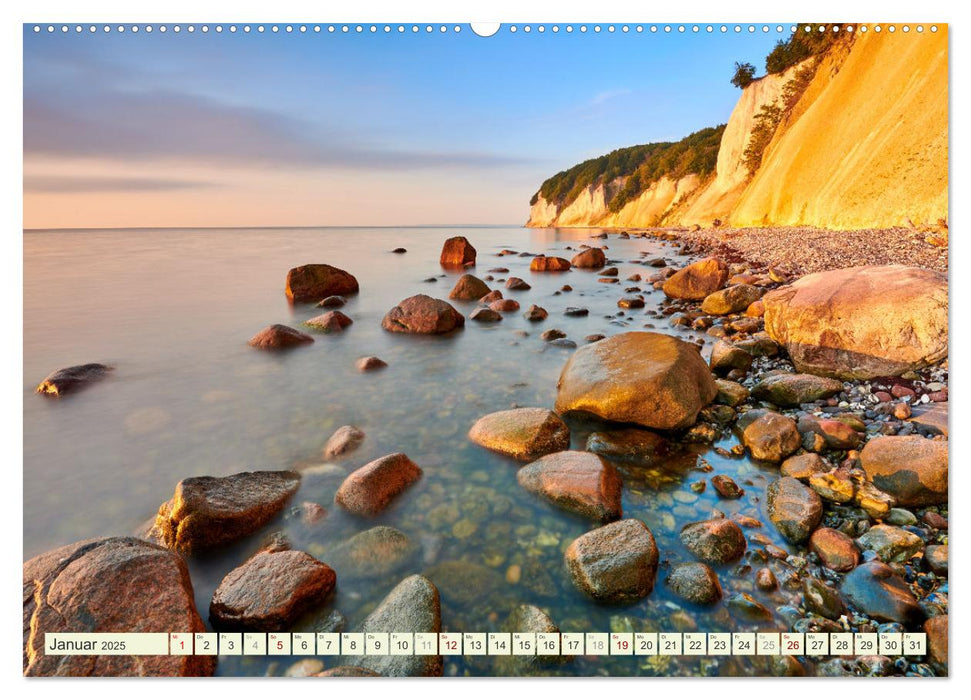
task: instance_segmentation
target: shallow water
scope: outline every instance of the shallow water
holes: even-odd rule
[[[616,316],[628,275],[655,271],[636,262],[644,251],[683,264],[674,248],[654,239],[604,240],[620,271],[620,284],[600,284],[597,272],[529,273],[529,257],[495,256],[503,248],[573,257],[567,247],[589,242],[591,231],[497,228],[445,228],[45,231],[24,235],[24,557],[88,537],[134,533],[171,495],[178,480],[193,475],[225,475],[249,469],[289,469],[319,463],[322,447],[335,428],[352,423],[368,433],[364,445],[339,463],[344,473],[386,453],[403,451],[424,469],[424,477],[378,518],[366,521],[347,515],[332,503],[341,476],[308,476],[286,513],[254,537],[213,557],[189,562],[202,618],[217,582],[274,531],[285,530],[292,543],[326,560],[329,547],[375,524],[393,525],[422,546],[415,564],[383,580],[343,582],[338,571],[338,593],[318,617],[337,609],[353,629],[400,578],[453,560],[467,563],[467,581],[436,581],[442,592],[444,629],[459,631],[496,631],[514,604],[533,603],[547,610],[563,631],[735,631],[756,626],[732,618],[723,603],[705,610],[675,600],[663,582],[669,564],[691,560],[676,536],[683,524],[705,518],[713,508],[763,518],[759,496],[775,471],[742,458],[723,458],[704,445],[660,474],[625,475],[624,515],[642,519],[657,537],[662,563],[654,593],[636,605],[619,608],[593,604],[575,591],[563,566],[562,551],[592,524],[543,503],[516,484],[517,463],[470,444],[465,433],[478,416],[513,406],[553,406],[557,376],[572,350],[549,346],[538,337],[544,329],[559,327],[580,345],[585,335],[643,329],[645,325],[690,339],[706,336],[672,328],[666,320],[644,315],[663,302],[663,294],[644,285],[647,308]],[[527,292],[502,292],[523,306],[496,324],[467,323],[465,329],[445,338],[389,334],[379,327],[383,314],[402,298],[421,292],[445,299],[457,274],[438,267],[440,244],[451,235],[466,235],[478,250],[477,277],[502,266],[534,286]],[[342,310],[355,321],[343,334],[317,335],[315,344],[282,354],[256,351],[245,342],[264,326],[278,322],[295,326],[320,312],[311,305],[290,306],[283,292],[287,269],[307,262],[327,262],[354,273],[362,289]],[[550,672],[587,675],[765,673],[764,660],[578,658]],[[116,368],[108,380],[59,401],[32,394],[37,383],[54,369],[87,362],[103,362]],[[789,601],[789,594],[754,592],[746,559],[717,569],[727,596],[745,591],[773,609]],[[220,659],[222,675],[282,673],[289,659]],[[688,484],[717,474],[731,475],[747,492],[740,501],[720,501],[711,487],[695,495]],[[490,674],[494,659],[446,657],[446,674]],[[323,504],[329,515],[317,525],[304,525],[296,509],[305,500]],[[376,354],[391,365],[383,371],[361,374],[353,367],[357,357]],[[520,315],[533,302],[549,310],[548,320],[532,325]],[[573,448],[582,449],[591,426],[573,422]],[[518,584],[505,583],[505,571],[515,563],[524,571]],[[566,306],[589,307],[588,317],[564,317]],[[787,549],[770,524],[755,531]],[[313,629],[317,616],[309,616],[298,628]],[[453,302],[467,315],[476,304]],[[785,628],[781,622],[759,624],[760,629]],[[737,440],[727,436],[718,444],[729,449]],[[399,245],[409,249],[404,256],[388,252]],[[554,295],[567,282],[576,291]],[[714,471],[699,471],[703,457]],[[423,279],[446,274],[434,284]]]

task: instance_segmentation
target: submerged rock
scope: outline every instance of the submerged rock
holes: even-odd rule
[[[528,310],[523,315],[525,319],[531,322],[537,322],[547,319],[548,313],[545,309],[534,304],[530,306]]]
[[[405,534],[394,527],[378,526],[359,533],[328,551],[326,556],[331,565],[341,573],[342,580],[382,578],[400,570],[413,560],[420,547]]]
[[[364,432],[355,426],[346,425],[339,427],[328,440],[323,450],[323,458],[326,460],[338,458],[357,449],[364,440],[366,436]]]
[[[685,428],[695,423],[699,410],[714,400],[717,390],[710,372],[695,347],[668,335],[646,332],[627,332],[582,347],[573,354],[562,371],[558,383],[556,410],[561,413],[575,411],[586,412],[610,421],[636,423],[646,427],[667,430]]]
[[[834,379],[807,374],[777,374],[764,379],[752,388],[751,393],[755,398],[768,401],[778,406],[789,407],[831,397],[843,391],[843,386],[841,382]]]
[[[566,271],[571,268],[571,263],[563,258],[555,257],[548,257],[541,255],[533,258],[530,265],[530,270],[536,272],[549,272]]]
[[[690,552],[700,559],[711,562],[720,563],[728,563],[738,560],[744,553],[747,545],[744,535],[736,522],[725,518],[719,518],[686,524],[680,532],[680,540]]]
[[[893,496],[900,506],[916,506],[946,503],[948,498],[948,442],[938,440],[931,440],[918,436],[885,436],[871,439],[860,453],[860,465],[877,488]]]
[[[812,490],[796,479],[789,477],[783,477],[771,483],[766,490],[766,507],[769,518],[787,541],[796,545],[806,540],[815,529],[821,520],[823,510],[821,498]]]
[[[274,350],[288,348],[315,342],[313,337],[283,324],[275,324],[265,328],[249,340],[248,344],[254,348]]]
[[[875,620],[882,622],[896,622],[910,626],[919,624],[925,617],[904,579],[894,573],[892,567],[878,561],[864,563],[858,566],[845,577],[840,586],[840,591],[852,606]]]
[[[570,441],[570,429],[554,412],[541,408],[519,408],[492,413],[482,417],[473,425],[469,433],[469,439],[484,447],[520,460],[532,460],[543,455],[568,449]]]
[[[490,293],[490,289],[486,283],[478,278],[470,274],[463,274],[457,281],[449,295],[450,299],[466,301],[472,301],[477,300]]]
[[[325,264],[308,264],[291,269],[288,273],[286,281],[286,293],[289,299],[295,302],[314,302],[333,295],[345,295],[357,293],[359,289],[358,282],[354,276],[344,270]]]
[[[464,268],[475,264],[476,260],[476,250],[468,240],[462,236],[448,238],[443,245],[440,257],[440,266],[448,268]]]
[[[501,625],[500,631],[507,633],[559,634],[560,630],[549,616],[539,608],[533,605],[524,604],[516,607]],[[507,676],[528,675],[532,672],[543,667],[558,665],[569,661],[571,657],[567,655],[541,655],[538,648],[536,655],[500,655],[495,657],[494,667],[497,676]]]
[[[210,621],[216,628],[265,631],[287,630],[301,615],[326,601],[336,585],[336,574],[330,567],[304,552],[289,550],[276,552],[260,552],[226,575],[213,594],[209,610]]]
[[[325,298],[315,305],[321,308],[338,308],[342,307],[346,304],[346,300],[344,297],[337,295],[333,295]]]
[[[621,501],[622,482],[615,468],[600,457],[589,452],[563,451],[547,455],[521,468],[517,474],[518,483],[528,491],[543,497],[557,506],[585,517],[604,522],[618,519],[622,516]]]
[[[299,486],[300,476],[292,471],[261,471],[240,473],[225,477],[188,477],[177,484],[173,498],[161,506],[151,533],[162,545],[181,552],[193,553],[211,549],[239,539],[256,531],[280,512]]]
[[[195,607],[193,590],[188,571],[181,557],[159,546],[132,537],[114,537],[82,541],[55,549],[32,558],[23,564],[23,674],[27,676],[206,676],[214,674],[216,656],[181,656],[47,655],[44,651],[46,634],[62,632],[92,632],[168,633],[175,630],[191,633],[204,632],[205,627]]]
[[[464,326],[465,317],[447,302],[420,294],[405,299],[387,313],[382,322],[382,327],[390,332],[421,334],[443,334]]]
[[[359,371],[364,372],[377,370],[388,366],[387,362],[375,356],[366,356],[358,359],[355,364],[356,367]]]
[[[664,282],[662,289],[668,297],[673,298],[699,301],[722,288],[729,277],[729,270],[725,263],[715,258],[709,257],[694,263],[676,272]]]
[[[520,278],[516,277],[510,277],[506,280],[505,287],[508,289],[516,291],[523,291],[531,289],[531,285],[530,285]]]
[[[90,363],[70,367],[58,370],[47,376],[36,388],[36,392],[44,395],[57,397],[74,392],[106,377],[112,368],[102,364]]]
[[[698,562],[690,562],[675,565],[666,579],[666,584],[677,595],[683,599],[699,605],[711,605],[719,601],[723,597],[722,589],[717,574],[705,564]]]
[[[593,432],[588,437],[586,445],[587,450],[607,458],[607,459],[644,465],[660,464],[675,451],[674,445],[661,435],[647,430],[629,428],[614,430]]]
[[[883,376],[895,376],[939,362],[948,355],[948,288],[946,274],[926,269],[893,265],[889,266],[862,266],[811,274],[786,287],[770,292],[764,297],[766,330],[773,339],[786,346],[798,371],[844,379],[867,379]]]
[[[658,552],[653,535],[644,523],[638,520],[629,519],[612,523],[586,533],[572,542],[565,553],[565,560],[574,584],[583,592],[597,601],[613,603],[632,603],[649,595],[653,589],[658,563]]]
[[[330,311],[310,319],[304,323],[306,326],[327,333],[340,332],[353,323],[353,320],[339,311]]]
[[[396,453],[379,458],[352,472],[340,486],[335,496],[335,502],[353,513],[364,516],[374,516],[384,510],[396,496],[421,477],[423,471],[403,453]]]

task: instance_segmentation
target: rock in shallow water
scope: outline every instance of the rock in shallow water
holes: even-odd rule
[[[403,453],[396,453],[379,458],[352,472],[340,486],[335,496],[335,502],[353,513],[364,516],[374,516],[384,510],[396,496],[421,477],[422,470]]]
[[[344,270],[325,264],[308,264],[291,269],[288,273],[286,283],[286,294],[293,302],[314,302],[333,295],[345,295],[357,293],[359,289],[358,282],[354,276]]]
[[[598,248],[589,248],[582,251],[573,257],[571,261],[571,266],[579,268],[598,269],[603,267],[606,263],[606,258],[602,249]]]
[[[549,616],[539,608],[533,605],[518,605],[510,614],[500,627],[501,632],[509,633],[558,634],[560,630]],[[494,664],[496,675],[503,676],[529,675],[536,670],[545,667],[558,665],[567,662],[572,658],[568,655],[546,655],[538,653],[534,655],[517,655],[513,654],[496,656]]]
[[[659,464],[676,451],[675,447],[669,440],[658,434],[647,430],[629,428],[625,429],[598,431],[591,433],[588,437],[586,445],[587,450],[612,460],[616,460],[645,466]]]
[[[757,410],[744,414],[738,423],[742,430],[742,441],[755,459],[774,462],[780,462],[801,447],[802,440],[794,421],[786,416],[770,411]]]
[[[823,565],[833,571],[844,572],[852,570],[859,563],[859,551],[856,545],[849,536],[835,529],[823,527],[816,530],[812,534],[809,541],[809,548],[818,555]]]
[[[285,349],[314,342],[313,337],[283,324],[274,324],[263,329],[249,340],[248,345],[261,349],[276,350]]]
[[[193,477],[185,479],[177,484],[173,498],[161,506],[151,533],[163,545],[175,550],[188,553],[204,551],[236,540],[254,532],[277,514],[299,487],[300,477],[297,473],[288,471],[261,471],[241,473],[225,477]]]
[[[770,519],[787,541],[794,544],[801,543],[807,539],[822,519],[822,502],[818,494],[792,477],[783,477],[771,483],[766,490],[766,509]]]
[[[378,526],[359,533],[325,553],[330,564],[341,573],[342,580],[369,579],[384,577],[398,571],[411,561],[417,553],[419,548],[406,534],[394,528],[386,526]]]
[[[337,429],[334,433],[328,440],[323,450],[323,459],[328,460],[338,458],[351,452],[357,449],[366,437],[365,433],[357,427],[349,425],[345,425]]]
[[[718,259],[709,257],[689,265],[675,273],[665,281],[662,288],[667,296],[673,298],[699,301],[722,288],[728,278],[729,274],[727,265]]]
[[[778,406],[789,407],[811,402],[833,396],[843,391],[842,382],[826,377],[819,377],[809,374],[777,374],[764,379],[752,388],[751,393],[755,398],[768,401]]]
[[[570,262],[562,258],[556,257],[549,257],[540,255],[533,258],[530,265],[530,270],[534,272],[551,272],[566,271],[571,268]]]
[[[719,601],[722,596],[722,589],[717,574],[706,565],[699,562],[690,562],[675,565],[666,579],[666,585],[680,597],[690,602],[700,605],[710,605]]]
[[[339,333],[352,324],[353,320],[339,311],[330,311],[305,321],[305,325],[315,330],[321,331],[325,333]]]
[[[490,290],[487,284],[478,278],[470,274],[463,274],[457,281],[450,293],[448,298],[464,301],[472,301],[477,300],[489,294]]]
[[[447,239],[444,244],[440,256],[440,266],[448,268],[464,268],[475,264],[476,260],[476,250],[468,240],[468,239],[462,236],[458,236]]]
[[[45,633],[68,632],[105,632],[166,633],[176,630],[193,633],[206,631],[195,606],[192,586],[187,569],[181,557],[159,546],[129,536],[81,541],[38,555],[23,564],[23,673],[28,676],[209,676],[215,671],[215,656],[58,656],[44,654]]]
[[[324,603],[336,586],[336,574],[330,567],[304,552],[291,550],[276,552],[260,552],[226,575],[214,593],[210,604],[209,615],[211,623],[219,629],[274,631],[286,630],[304,613]]]
[[[860,453],[860,463],[867,476],[877,488],[895,497],[899,505],[908,506],[929,505],[948,502],[948,442],[938,440],[931,440],[918,436],[886,436],[871,439]]]
[[[565,553],[565,560],[575,585],[583,592],[597,601],[615,603],[632,603],[649,595],[653,589],[658,562],[658,552],[653,535],[644,523],[638,520],[629,519],[612,523],[588,532],[572,542]]]
[[[356,361],[355,365],[358,370],[362,372],[372,371],[384,368],[388,366],[388,363],[375,356],[361,357]]]
[[[863,563],[847,574],[839,589],[851,605],[873,619],[882,622],[897,622],[909,626],[919,624],[925,617],[903,578],[895,574],[889,566],[881,562],[875,561]]]
[[[36,388],[36,392],[48,396],[58,397],[78,390],[107,376],[112,369],[104,364],[90,363],[70,367],[58,370],[47,376]]]
[[[686,524],[680,532],[680,540],[690,552],[700,559],[711,562],[720,563],[728,563],[738,560],[744,553],[747,545],[744,535],[738,525],[734,521],[721,518]]]
[[[472,427],[469,433],[469,439],[484,447],[520,460],[531,460],[543,455],[568,449],[570,440],[570,429],[554,412],[541,408],[518,408],[489,414],[479,419]]]
[[[585,517],[604,522],[618,519],[622,516],[621,501],[622,482],[615,468],[600,457],[588,452],[564,451],[547,455],[523,467],[517,474],[518,483],[528,491],[543,497],[557,506]]]
[[[710,294],[704,298],[700,309],[706,314],[723,315],[744,311],[753,303],[759,300],[762,294],[761,290],[749,284],[738,284]]]
[[[387,313],[382,321],[382,328],[391,332],[421,334],[444,334],[464,326],[465,317],[447,302],[420,294],[405,299]]]

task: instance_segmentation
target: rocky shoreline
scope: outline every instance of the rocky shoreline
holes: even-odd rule
[[[555,407],[515,407],[482,416],[468,434],[473,443],[519,462],[518,485],[537,499],[589,522],[588,532],[562,544],[561,572],[549,571],[598,605],[628,605],[648,598],[661,582],[688,605],[724,609],[741,624],[797,631],[927,631],[928,657],[779,657],[756,672],[789,675],[947,675],[947,311],[946,252],[915,238],[887,247],[882,236],[857,246],[852,233],[816,237],[792,228],[783,236],[747,232],[635,231],[612,235],[659,240],[690,259],[676,271],[662,258],[611,260],[609,245],[578,245],[573,259],[503,250],[499,255],[530,256],[532,274],[553,274],[576,267],[593,271],[592,285],[616,285],[618,321],[641,316],[647,329],[587,338],[567,361],[560,376]],[[202,629],[182,557],[195,557],[262,533],[287,509],[302,480],[320,476],[295,464],[281,470],[184,479],[143,536],[76,543],[24,563],[24,673],[31,675],[208,675],[212,665],[143,666],[125,657],[96,657],[57,666],[37,652],[44,631],[131,631],[107,613],[51,615],[56,590],[69,588],[80,596],[137,601],[139,631],[170,631],[176,618]],[[214,629],[287,630],[309,610],[325,610],[336,586],[359,576],[393,576],[418,554],[407,534],[380,525],[308,554],[274,537],[226,574],[210,601],[209,622]],[[680,528],[678,553],[666,549],[638,516],[623,512],[622,495],[632,470],[661,465],[694,445],[711,449],[726,461],[749,457],[776,477],[763,489],[700,465],[684,476],[684,503],[711,488],[724,505]],[[468,273],[459,278],[448,298],[478,305],[466,316],[445,300],[418,293],[390,309],[381,324],[390,333],[442,336],[521,312],[530,323],[542,324],[549,314],[535,303],[526,311],[490,283],[527,293],[530,284],[494,268],[482,280]],[[423,468],[403,453],[393,452],[340,475],[333,504],[303,503],[294,510],[307,522],[326,521],[328,508],[339,508],[360,518],[373,518],[408,496],[423,478]],[[440,593],[454,597],[458,574],[438,563],[401,580],[355,629],[434,632],[443,629]],[[387,659],[352,657],[325,671],[320,660],[297,661],[287,675],[440,675],[451,672],[441,657]],[[290,271],[285,291],[291,299],[335,308],[338,297],[360,292],[353,275],[328,265],[305,265]],[[250,341],[261,352],[301,352],[315,337],[276,323]],[[130,564],[106,553],[120,546],[140,562],[164,559],[173,574],[138,592]],[[544,610],[526,603],[495,623],[520,631],[560,629]],[[347,425],[326,442],[325,459],[351,459],[366,435]],[[476,265],[476,251],[466,239],[449,239],[442,250],[441,266],[466,271]],[[532,666],[496,666],[500,674],[569,672],[570,660],[539,660]],[[50,397],[78,388],[79,371],[51,374],[38,390]],[[340,334],[352,320],[333,310],[306,323],[311,331]],[[578,420],[595,424],[583,449],[569,449]],[[703,334],[708,341],[690,342],[655,330],[665,326]],[[570,351],[578,343],[547,327],[540,338]],[[645,309],[645,292],[662,289],[666,300]],[[621,281],[617,265],[638,264],[644,270]],[[787,552],[762,533],[773,527],[791,547]],[[518,583],[523,567],[514,563],[505,572],[506,582]],[[646,631],[656,623],[645,618],[624,623]],[[360,370],[381,369],[384,361],[370,356]],[[171,602],[164,610],[151,610],[153,595]],[[886,313],[887,299],[906,299]],[[134,569],[148,576],[158,563]],[[58,375],[72,383],[58,392]],[[774,611],[753,595],[773,600]],[[698,351],[712,344],[709,358]]]

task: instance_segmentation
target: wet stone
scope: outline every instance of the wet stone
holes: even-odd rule
[[[717,574],[706,565],[699,562],[691,562],[674,565],[666,580],[666,585],[677,595],[685,600],[700,605],[710,605],[719,601],[722,596],[722,589]]]
[[[566,565],[577,588],[595,600],[614,603],[631,603],[649,595],[653,589],[658,562],[658,550],[650,530],[641,521],[629,519],[620,521],[592,530],[573,541],[565,552]]]
[[[737,523],[724,518],[715,519],[691,523],[683,527],[680,533],[680,540],[689,551],[703,561],[719,563],[728,563],[739,560],[747,547],[745,537]]]

